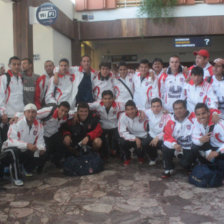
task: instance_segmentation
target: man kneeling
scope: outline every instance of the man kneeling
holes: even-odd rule
[[[143,163],[143,157],[145,152],[149,151],[149,144],[150,140],[147,134],[147,125],[148,121],[145,119],[141,119],[138,111],[135,104],[132,100],[129,100],[125,105],[125,113],[122,114],[119,120],[118,125],[118,129],[120,137],[120,142],[119,140],[120,148],[120,149],[123,155],[122,156],[124,160],[124,164],[125,166],[129,165],[131,157],[130,148],[135,147],[136,151],[138,157],[139,163]]]
[[[13,123],[10,127],[8,133],[8,139],[3,144],[2,150],[5,155],[2,161],[2,164],[10,167],[10,172],[13,179],[14,184],[18,186],[24,185],[22,179],[21,181],[22,173],[21,175],[20,165],[22,165],[25,171],[30,172],[35,169],[38,164],[39,157],[44,154],[45,150],[45,145],[43,137],[43,127],[37,119],[36,121],[37,109],[34,104],[27,104],[24,108],[24,116],[20,117],[17,123]]]

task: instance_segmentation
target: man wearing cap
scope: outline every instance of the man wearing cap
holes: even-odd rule
[[[21,172],[19,164],[22,164],[24,168],[27,172],[30,172],[38,165],[39,157],[44,154],[45,150],[45,145],[43,135],[43,127],[40,123],[36,118],[37,112],[37,107],[33,104],[27,104],[24,108],[24,116],[19,118],[18,122],[11,124],[8,133],[8,139],[3,144],[2,148],[3,152],[6,156],[4,158],[2,162],[4,166],[10,165],[10,171],[12,178],[13,183],[18,186],[24,185],[21,179]]]
[[[198,51],[196,51],[193,53],[196,57],[195,58],[195,65],[191,66],[189,69],[189,73],[191,76],[191,70],[196,66],[203,68],[204,72],[204,77],[202,78],[207,79],[205,78],[209,77],[213,75],[213,67],[209,62],[209,57],[210,57],[209,53],[206,49],[202,49]]]
[[[213,68],[214,74],[210,80],[209,79],[206,81],[210,82],[213,88],[213,90],[218,99],[218,108],[221,112],[223,116],[224,114],[224,79],[224,59],[220,58],[218,58],[214,60],[214,66]]]

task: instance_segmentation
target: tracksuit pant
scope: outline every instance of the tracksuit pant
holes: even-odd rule
[[[198,151],[193,148],[191,149],[183,149],[183,154],[181,158],[180,159],[180,163],[183,168],[187,169],[191,169],[193,164],[195,163],[198,156]],[[171,149],[163,145],[162,151],[163,153],[163,166],[165,170],[169,170],[174,169],[174,166],[173,159],[175,155],[175,149]]]
[[[158,155],[158,149],[162,149],[163,141],[161,140],[159,140],[156,146],[150,146],[149,144],[149,149],[148,152],[149,158],[154,161],[154,159],[155,161]],[[153,140],[153,139],[150,135],[149,138],[149,143]]]

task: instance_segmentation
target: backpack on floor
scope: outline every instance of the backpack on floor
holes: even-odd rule
[[[198,187],[205,188],[209,188],[222,186],[223,174],[218,170],[214,168],[214,169],[209,168],[207,165],[203,164],[198,164],[200,165],[196,165],[193,169],[192,172],[189,177],[189,182],[194,185]]]
[[[77,157],[73,156],[67,157],[64,163],[64,174],[70,176],[78,176],[89,175],[97,173],[103,171],[104,167],[104,165],[103,161],[97,153],[90,151],[88,151],[88,152],[84,154],[84,153]]]

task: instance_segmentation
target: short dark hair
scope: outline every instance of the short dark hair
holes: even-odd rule
[[[52,63],[54,66],[54,62],[51,60],[47,60],[43,63],[45,64],[48,63]]]
[[[33,61],[29,58],[24,58],[20,61],[28,61],[28,63],[33,65]]]
[[[70,104],[66,101],[62,101],[59,105],[58,107],[62,107],[61,106],[68,108],[70,111]]]
[[[209,112],[209,109],[206,104],[202,103],[197,103],[195,107],[195,112],[196,114],[196,110],[203,108],[208,112]]]
[[[195,67],[191,70],[191,75],[202,76],[204,75],[204,71],[201,67],[197,66]]]
[[[146,65],[150,66],[150,63],[148,59],[142,59],[139,61],[139,65],[142,64],[148,64]]]
[[[125,104],[125,109],[129,106],[131,106],[135,108],[137,108],[135,102],[132,100],[128,100]]]
[[[84,108],[88,109],[89,112],[89,107],[88,103],[85,102],[81,102],[79,103],[78,104],[77,110],[81,109],[79,108]]]
[[[154,58],[152,62],[152,66],[155,62],[160,62],[163,66],[163,60],[160,58]]]
[[[106,95],[110,95],[113,99],[114,96],[112,91],[110,90],[106,90],[102,92],[102,98]]]
[[[91,60],[90,56],[86,55],[84,55],[81,57],[81,61],[82,61],[84,57],[88,57],[90,61],[91,61]]]
[[[69,60],[67,58],[63,58],[59,60],[59,64],[62,62],[64,62],[68,64],[69,66]]]
[[[101,68],[102,67],[106,67],[110,69],[111,69],[111,63],[105,62],[101,62],[99,65],[100,70]]]
[[[122,61],[118,64],[118,68],[120,68],[122,66],[128,67],[127,66],[126,62]]]
[[[153,98],[151,101],[151,105],[154,103],[158,102],[158,104],[159,102],[162,107],[162,102],[160,98]]]
[[[185,109],[187,109],[186,101],[184,100],[176,100],[173,104],[173,108],[174,110],[174,106],[178,104],[182,104]]]
[[[9,58],[9,63],[7,64],[11,64],[12,60],[19,60],[20,62],[20,58],[16,56],[13,56]]]

